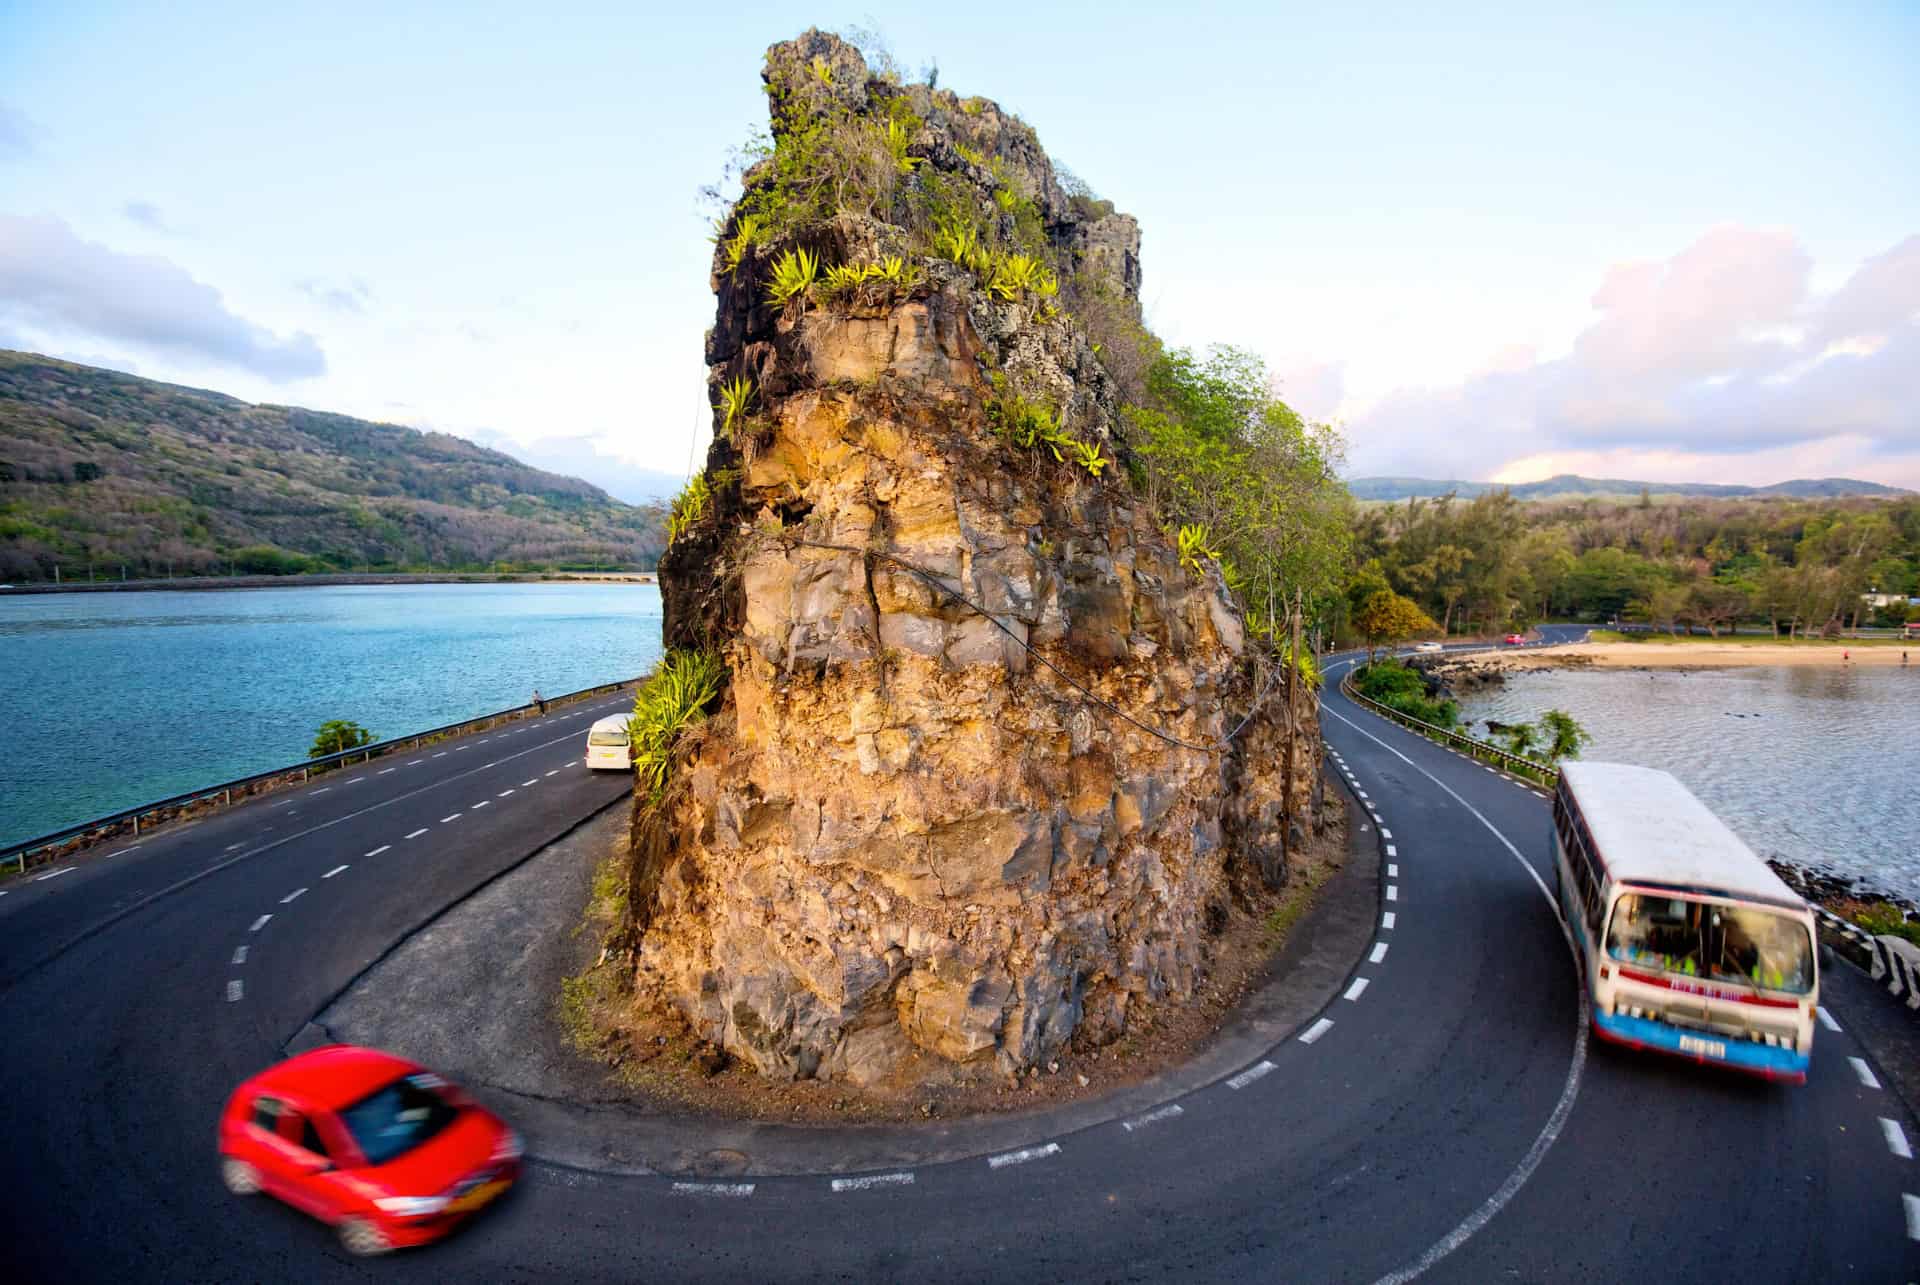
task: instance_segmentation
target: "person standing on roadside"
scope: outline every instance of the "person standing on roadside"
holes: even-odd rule
[[[547,711],[545,702],[537,688],[534,688],[532,695],[532,702],[536,707],[540,715],[544,716]]]

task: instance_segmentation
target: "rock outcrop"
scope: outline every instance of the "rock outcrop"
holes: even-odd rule
[[[867,214],[835,218],[796,239],[829,266],[908,258],[919,279],[851,291],[825,303],[769,304],[766,283],[782,244],[750,245],[730,269],[724,233],[712,276],[719,307],[707,347],[713,401],[745,379],[754,402],[730,427],[719,410],[707,468],[714,501],[675,541],[661,567],[668,645],[718,650],[731,676],[721,708],[682,740],[664,799],[638,798],[631,892],[637,984],[768,1075],[883,1080],[911,1049],[1010,1073],[1046,1059],[1071,1039],[1112,1040],[1140,1007],[1188,997],[1205,971],[1208,931],[1242,880],[1284,881],[1286,852],[1317,812],[1318,738],[1304,694],[1293,753],[1287,751],[1289,680],[1255,650],[1216,567],[1182,557],[1127,477],[1117,392],[1092,344],[1045,291],[988,290],[985,275],[932,253],[916,229]],[[1138,300],[1140,235],[1133,219],[1063,189],[1030,129],[985,101],[874,79],[850,45],[814,32],[770,50],[766,73],[776,112],[805,94],[844,119],[912,119],[904,182],[966,193],[985,212],[1038,213],[1039,254],[1076,288]],[[1018,439],[1020,406],[1042,406],[1103,464]]]

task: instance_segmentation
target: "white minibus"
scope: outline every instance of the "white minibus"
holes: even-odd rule
[[[1815,924],[1811,909],[1706,806],[1667,772],[1623,764],[1565,763],[1553,801],[1557,888],[1561,909],[1580,949],[1596,1035],[1605,1040],[1800,1084],[1809,1065],[1819,987]]]
[[[624,714],[605,717],[594,722],[589,732],[585,763],[591,769],[631,770],[631,756],[629,746],[629,716]]]

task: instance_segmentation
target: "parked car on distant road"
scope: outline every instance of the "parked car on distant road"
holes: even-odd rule
[[[332,1044],[297,1056],[245,1080],[229,1099],[218,1129],[222,1181],[236,1196],[265,1192],[336,1227],[346,1250],[364,1256],[431,1242],[507,1189],[518,1178],[523,1148],[515,1131],[452,1084],[410,1061],[377,1050]]]
[[[625,715],[613,715],[595,721],[590,729],[585,762],[593,770],[607,769],[630,770],[633,765],[629,743],[629,717]]]
[[[1526,640],[1523,634],[1517,633],[1508,633],[1504,639],[1504,643],[1508,645],[1520,645],[1524,644]]]
[[[1417,653],[1437,653],[1445,650],[1442,643],[1435,641],[1424,641],[1415,645],[1413,650]]]

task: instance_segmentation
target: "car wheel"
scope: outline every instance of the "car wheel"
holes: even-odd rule
[[[221,1162],[221,1175],[224,1186],[230,1193],[240,1196],[248,1196],[259,1193],[261,1186],[258,1170],[243,1161],[228,1157]]]
[[[386,1237],[376,1225],[364,1219],[350,1219],[340,1225],[339,1236],[343,1247],[350,1253],[359,1257],[369,1257],[387,1253],[392,1247]]]

